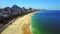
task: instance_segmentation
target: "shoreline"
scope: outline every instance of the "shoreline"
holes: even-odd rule
[[[14,22],[5,29],[4,30],[1,34],[9,34],[7,33],[11,34],[13,33],[14,34],[23,34],[22,28],[23,28],[24,23],[28,22],[29,23],[30,18],[31,20],[31,16],[36,12],[32,12],[34,13],[31,13],[27,15],[20,17],[19,17],[14,21],[16,22]],[[27,18],[28,18],[28,19],[27,20]]]

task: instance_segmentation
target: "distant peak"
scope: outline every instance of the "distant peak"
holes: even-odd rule
[[[11,8],[9,7],[4,7],[7,8]]]
[[[12,6],[16,6],[18,5],[14,5]]]
[[[20,9],[22,8],[16,5],[14,5],[13,4],[12,9]]]
[[[19,7],[17,5],[13,5],[12,7]]]

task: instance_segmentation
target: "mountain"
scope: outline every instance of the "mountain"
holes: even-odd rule
[[[14,6],[13,4],[12,9],[21,9],[19,6],[15,5]]]
[[[12,15],[18,15],[16,14],[20,15],[22,10],[22,8],[18,7],[20,6],[14,5],[11,7],[12,13]]]
[[[13,7],[6,7],[2,9],[0,9],[0,15],[7,17],[8,16],[13,16],[20,15],[24,15],[24,14],[32,12],[32,8],[27,9],[24,7],[22,7],[22,8],[16,5],[11,6]]]

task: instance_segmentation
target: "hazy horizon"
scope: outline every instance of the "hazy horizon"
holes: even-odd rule
[[[0,8],[11,7],[14,5],[16,5],[20,7],[24,7],[27,8],[31,7],[34,8],[41,9],[54,10],[60,10],[60,0],[0,0]]]

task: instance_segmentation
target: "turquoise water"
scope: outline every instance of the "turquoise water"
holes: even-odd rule
[[[60,10],[45,10],[47,11],[42,11],[33,15],[31,21],[32,30],[33,34],[60,34]]]

